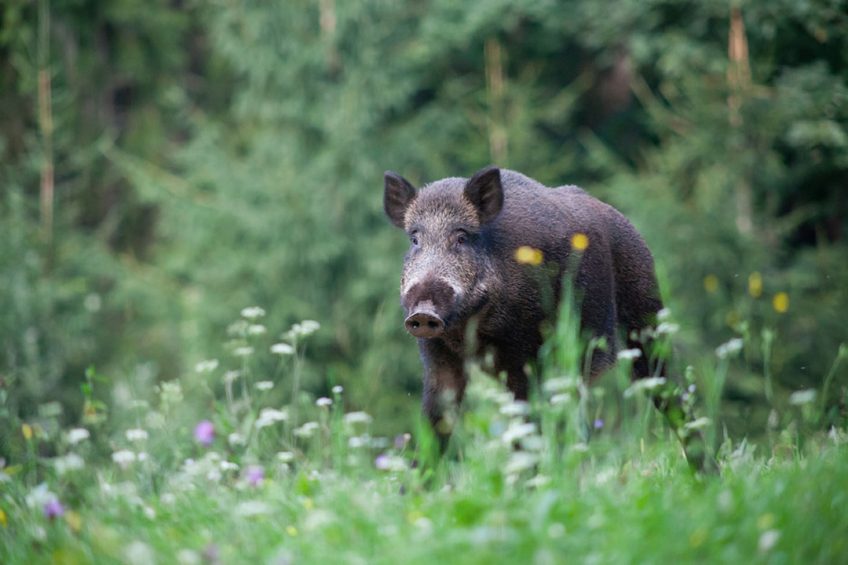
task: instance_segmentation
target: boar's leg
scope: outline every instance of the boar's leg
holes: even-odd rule
[[[422,409],[429,421],[439,441],[442,453],[446,448],[452,431],[454,412],[462,402],[467,382],[462,356],[448,348],[442,340],[434,339],[419,339],[419,348],[424,367]]]

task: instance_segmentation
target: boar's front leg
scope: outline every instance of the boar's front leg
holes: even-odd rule
[[[462,402],[467,382],[462,356],[446,346],[442,340],[434,339],[419,339],[419,347],[424,369],[422,408],[439,440],[441,452],[446,449],[452,430],[456,410]]]

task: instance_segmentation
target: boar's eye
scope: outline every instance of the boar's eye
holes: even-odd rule
[[[456,234],[455,241],[457,245],[463,245],[467,243],[468,239],[468,233],[463,230],[458,230]]]
[[[417,235],[417,233],[412,233],[414,234],[410,234],[410,241],[412,244],[413,245],[417,246],[419,243]]]

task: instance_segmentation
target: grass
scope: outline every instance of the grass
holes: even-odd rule
[[[799,395],[782,410],[785,420],[758,444],[724,437],[716,454],[720,473],[701,477],[690,472],[676,440],[642,388],[627,383],[627,360],[590,390],[572,377],[549,377],[528,405],[514,402],[499,383],[474,371],[465,409],[457,419],[452,451],[442,459],[429,458],[431,438],[424,427],[388,439],[371,435],[375,423],[363,412],[346,412],[344,391],[336,389],[332,398],[317,401],[299,389],[299,355],[315,324],[301,324],[286,335],[291,347],[276,347],[277,357],[259,344],[259,322],[246,318],[231,328],[234,372],[216,361],[204,362],[178,382],[160,384],[153,396],[136,390],[103,404],[96,400],[97,377],[93,372],[84,390],[89,400],[78,432],[58,427],[55,410],[44,410],[38,419],[20,424],[20,443],[0,474],[0,563],[558,563],[643,563],[702,562],[839,563],[848,553],[848,435],[842,427],[819,432],[816,395]],[[710,368],[688,376],[690,400],[717,419],[720,393],[706,384],[722,383],[737,343],[733,343]],[[548,375],[568,375],[580,359],[569,358],[563,346],[546,368]],[[576,335],[563,326],[556,332],[560,347]],[[273,366],[269,382],[258,379],[257,367]],[[715,426],[708,427],[710,437],[719,436]]]

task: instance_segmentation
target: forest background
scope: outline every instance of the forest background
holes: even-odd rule
[[[724,393],[724,428],[737,435],[766,430],[770,404],[765,396],[821,387],[841,343],[848,339],[848,192],[848,6],[841,0],[784,0],[728,2],[498,0],[215,2],[144,0],[5,0],[0,15],[0,417],[20,423],[58,402],[66,422],[77,422],[83,409],[86,373],[98,375],[97,394],[144,396],[220,351],[228,326],[246,305],[264,307],[270,344],[295,322],[310,318],[320,323],[302,367],[304,392],[317,397],[342,384],[351,407],[366,407],[386,430],[407,426],[417,412],[420,371],[415,344],[403,331],[397,284],[406,239],[382,217],[382,171],[393,168],[417,184],[447,176],[467,176],[488,163],[516,169],[552,186],[575,183],[626,213],[645,236],[656,257],[665,299],[682,329],[675,337],[677,358],[694,365],[734,335],[746,336],[745,362],[732,366]],[[832,377],[827,421],[845,417],[848,378],[844,363]],[[19,425],[0,426],[0,456],[7,455]],[[763,373],[773,378],[774,390],[763,386]]]

